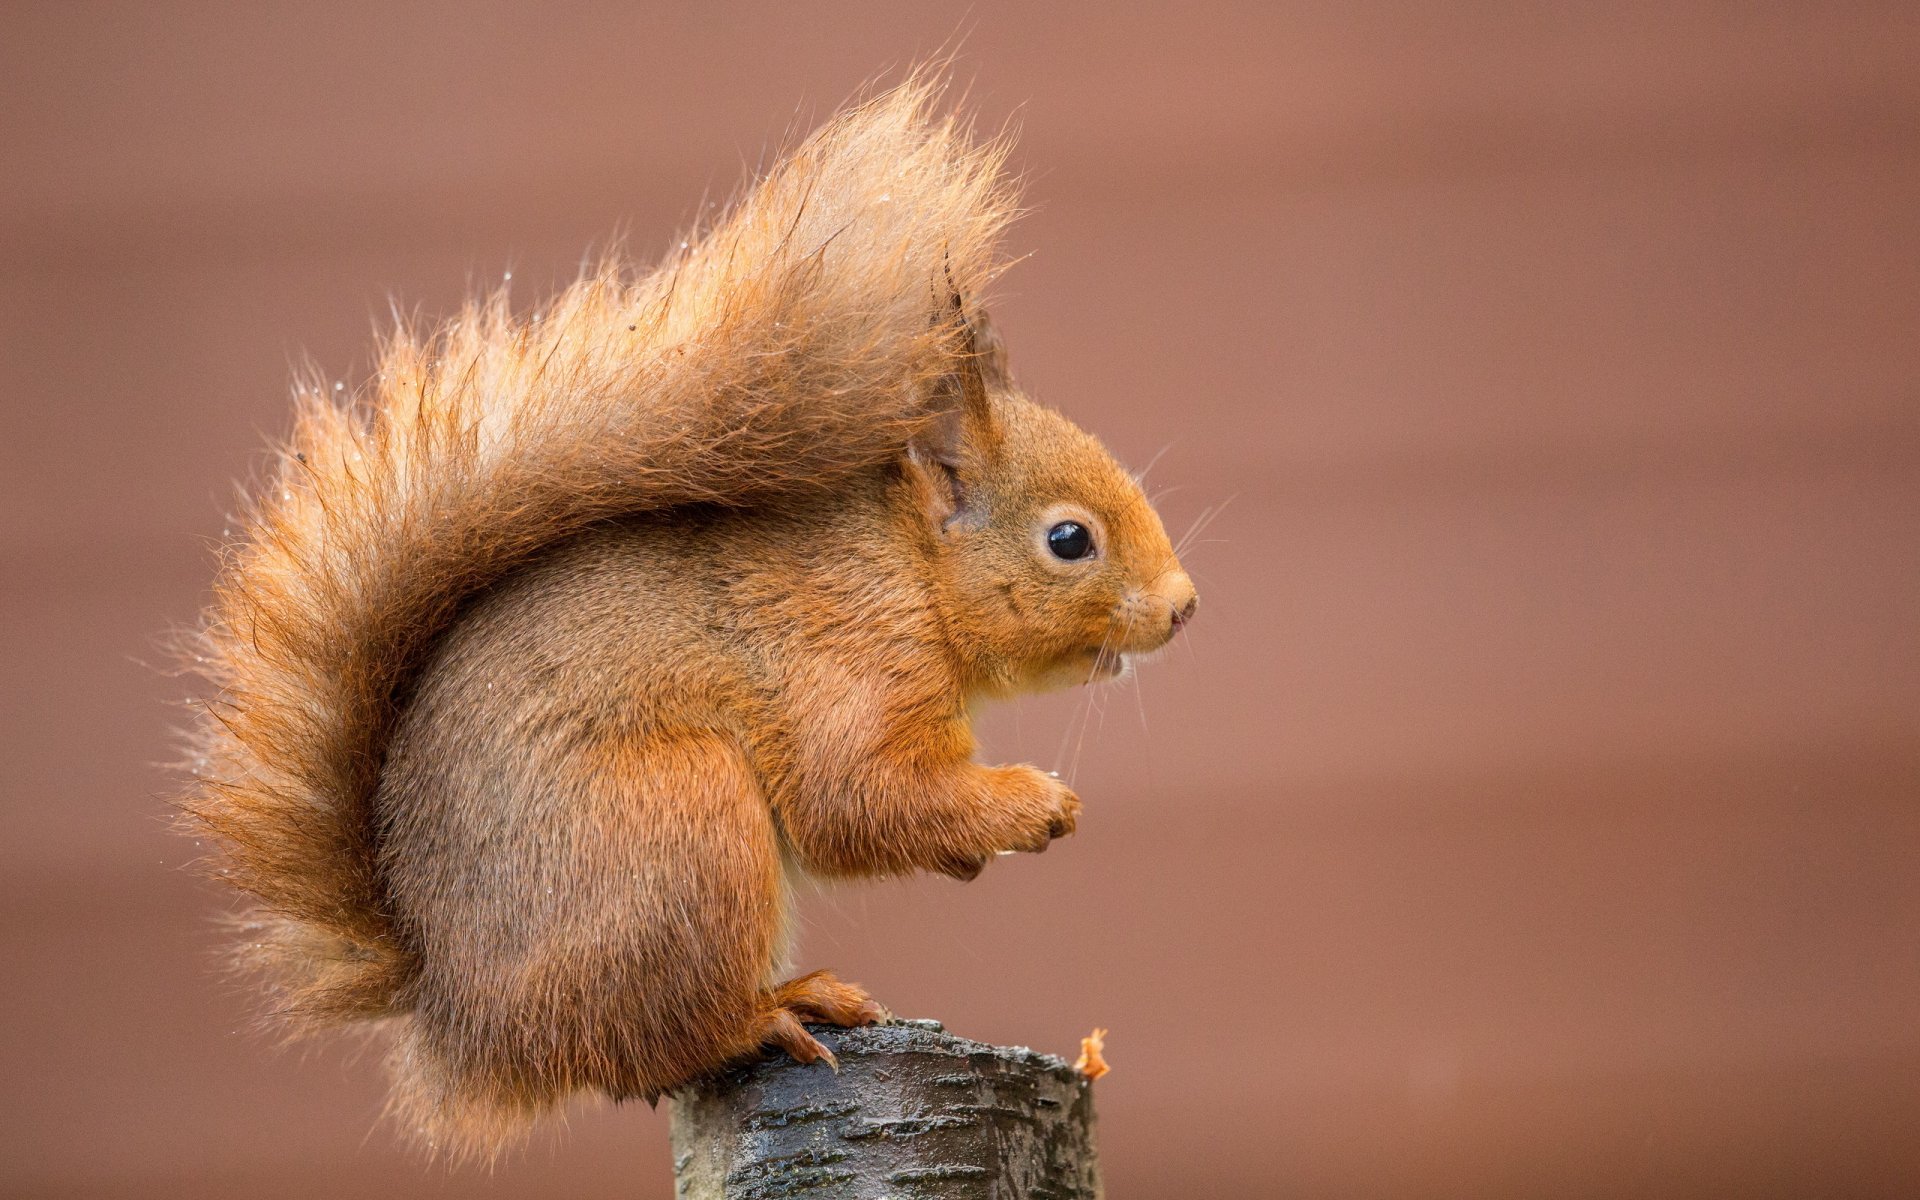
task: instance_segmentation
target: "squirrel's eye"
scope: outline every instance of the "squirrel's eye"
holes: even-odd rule
[[[1093,551],[1093,540],[1090,532],[1081,524],[1071,521],[1063,521],[1054,525],[1047,534],[1048,548],[1056,557],[1065,560],[1077,560],[1085,557]]]

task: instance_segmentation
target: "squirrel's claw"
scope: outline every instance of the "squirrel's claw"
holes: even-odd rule
[[[797,1062],[804,1064],[825,1061],[837,1072],[837,1061],[832,1053],[805,1028],[800,1019],[791,1009],[778,1008],[767,1014],[762,1020],[759,1043],[784,1051]]]
[[[941,873],[962,882],[970,882],[979,876],[987,862],[987,858],[971,858],[954,856],[943,860],[936,869]]]

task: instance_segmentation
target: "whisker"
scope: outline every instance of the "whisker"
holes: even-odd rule
[[[1082,685],[1085,690],[1082,701],[1065,730],[1054,760],[1056,764],[1062,764],[1069,783],[1072,783],[1079,756],[1079,746],[1084,743],[1085,733],[1092,720],[1092,710],[1097,698],[1091,687],[1099,675],[1106,651],[1114,633],[1114,617],[1110,614],[1106,630],[1093,658],[1088,674]],[[1069,742],[1075,742],[1075,752],[1071,763],[1063,763]],[[1074,741],[1078,724],[1078,741]]]
[[[1108,694],[1104,690],[1093,695],[1094,703],[1092,707],[1093,722],[1096,726],[1096,734],[1104,732],[1104,720],[1109,701]],[[1078,765],[1084,750],[1086,730],[1083,726],[1081,742],[1076,745],[1072,766],[1072,770],[1077,777]]]
[[[1134,474],[1135,483],[1143,487],[1149,474],[1165,454],[1174,446],[1175,442],[1169,441],[1158,451],[1140,471]]]
[[[1195,663],[1199,661],[1197,651],[1193,643],[1194,635],[1193,630],[1188,630],[1182,639],[1184,652],[1188,655],[1190,661]]]
[[[1238,495],[1228,497],[1217,505],[1205,509],[1189,528],[1176,545],[1176,558],[1215,520],[1222,514]]]
[[[1098,709],[1098,718],[1103,729],[1105,705],[1103,697],[1089,691],[1088,718],[1082,721],[1071,759],[1067,771],[1070,780],[1077,776],[1078,763],[1083,752],[1089,726],[1093,724],[1095,707]],[[1102,672],[1117,629],[1116,618],[1119,614],[1117,610],[1110,613],[1107,628],[1094,657],[1094,665],[1090,670],[1088,680],[1090,684]]]
[[[1145,755],[1147,791],[1150,796],[1158,794],[1158,788],[1151,742],[1151,732],[1148,724],[1140,676],[1136,673],[1131,680],[1141,724],[1143,750]]]
[[[1170,558],[1177,560],[1197,531],[1204,528],[1204,523],[1210,523],[1213,511],[1211,506],[1202,511],[1189,528],[1171,547]]]
[[[1110,614],[1106,629],[1093,657],[1084,685],[1091,685],[1097,680],[1103,670],[1105,655],[1112,639],[1115,627],[1113,616]]]
[[[1067,761],[1068,746],[1074,741],[1076,729],[1083,730],[1089,719],[1094,698],[1091,689],[1083,689],[1081,696],[1063,731],[1063,735],[1052,761],[1071,787],[1074,781],[1072,769]]]
[[[1132,685],[1132,690],[1140,723],[1143,739],[1149,736],[1148,723],[1139,674],[1135,671],[1129,681]]]

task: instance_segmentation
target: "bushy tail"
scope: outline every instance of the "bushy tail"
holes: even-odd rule
[[[299,1027],[395,1013],[412,964],[395,934],[378,872],[372,802],[399,697],[433,641],[474,593],[596,519],[699,502],[746,504],[775,493],[816,488],[895,455],[928,415],[928,395],[960,350],[943,312],[950,294],[977,295],[997,269],[997,238],[1014,213],[1000,143],[977,144],[961,123],[932,115],[939,87],[922,77],[841,115],[806,141],[706,233],[637,279],[612,263],[574,284],[531,321],[516,321],[498,294],[430,333],[399,329],[360,394],[343,398],[312,384],[299,390],[295,425],[267,486],[248,501],[237,538],[225,550],[210,609],[192,642],[189,665],[213,685],[196,732],[187,824],[218,847],[211,866],[252,901],[240,943],[243,962],[265,968],[278,993],[274,1011]]]

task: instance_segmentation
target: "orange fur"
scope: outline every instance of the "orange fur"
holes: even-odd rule
[[[216,870],[251,900],[240,956],[276,988],[275,1011],[299,1029],[394,1016],[396,1104],[412,1129],[455,1152],[489,1153],[570,1092],[656,1096],[769,1043],[808,1053],[800,1019],[863,1022],[879,1012],[862,991],[824,975],[780,986],[787,869],[847,877],[927,869],[970,878],[994,852],[1038,849],[1073,828],[1079,801],[1041,771],[973,763],[972,701],[1100,677],[1170,637],[1193,609],[1193,592],[1139,488],[1090,437],[1015,390],[973,298],[990,282],[1014,200],[999,172],[1004,150],[929,112],[937,89],[918,79],[839,117],[807,140],[706,235],[638,279],[609,263],[522,323],[497,294],[430,334],[398,331],[367,388],[347,402],[306,387],[273,480],[250,501],[191,655],[214,689],[199,727],[187,823],[219,846]],[[1064,518],[1090,527],[1099,553],[1067,563],[1048,552],[1045,530]]]

